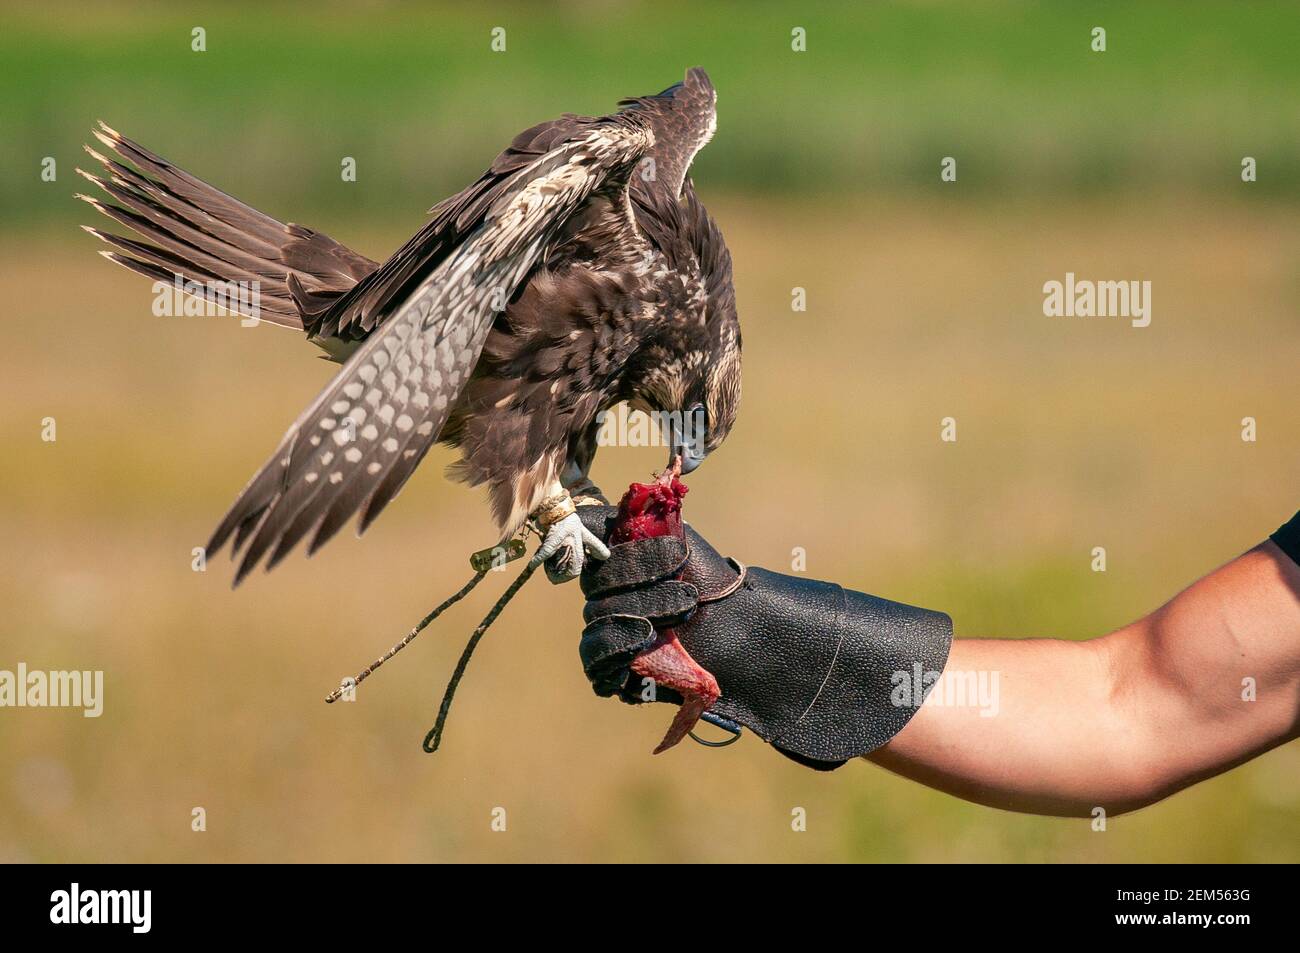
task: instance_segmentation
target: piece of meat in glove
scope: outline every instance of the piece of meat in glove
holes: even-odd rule
[[[658,626],[652,644],[635,658],[630,665],[632,671],[678,693],[683,702],[663,739],[653,752],[658,754],[678,744],[720,696],[720,689],[714,676],[698,664],[684,648],[671,628]],[[680,464],[679,460],[650,484],[632,484],[620,502],[614,528],[610,536],[610,545],[666,535],[685,536],[681,515],[682,500],[688,489],[679,479]]]

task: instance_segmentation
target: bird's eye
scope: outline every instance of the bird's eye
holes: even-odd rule
[[[701,403],[695,403],[687,410],[685,423],[686,435],[686,446],[694,450],[697,455],[702,455],[706,452],[708,433],[708,415],[706,407]]]

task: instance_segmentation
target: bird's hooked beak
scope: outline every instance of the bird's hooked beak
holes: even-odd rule
[[[699,467],[704,461],[706,454],[692,454],[682,447],[677,447],[671,451],[668,461],[669,469],[673,466],[675,461],[680,458],[681,462],[681,473],[685,475],[690,473]]]
[[[684,414],[676,413],[668,415],[667,428],[667,440],[670,450],[668,465],[671,468],[678,457],[681,461],[681,471],[683,475],[691,473],[703,463],[707,455],[706,444],[707,416],[702,405],[697,404]]]

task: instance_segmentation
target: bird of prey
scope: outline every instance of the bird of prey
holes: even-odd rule
[[[658,95],[624,99],[617,112],[599,118],[567,114],[522,131],[476,182],[432,208],[428,223],[381,265],[303,225],[282,223],[218,190],[103,125],[94,134],[114,157],[86,149],[105,169],[100,176],[78,170],[115,202],[80,196],[103,214],[139,234],[143,241],[84,227],[111,247],[104,256],[142,275],[212,298],[230,282],[256,283],[256,307],[243,307],[241,295],[220,298],[227,307],[304,333],[343,367],[289,428],[268,460],[243,489],[209,541],[209,556],[231,540],[238,582],[265,557],[269,570],[310,534],[310,556],[359,511],[358,534],[378,516],[436,441],[460,449],[451,475],[471,485],[485,485],[504,542],[531,520],[545,535],[539,551],[554,582],[578,575],[587,552],[599,559],[608,553],[574,513],[573,495],[598,494],[588,476],[598,439],[600,413],[622,402],[676,423],[672,442],[688,472],[726,437],[735,420],[740,394],[740,338],[728,248],[688,177],[692,160],[714,133],[716,93],[705,71],[697,68]]]

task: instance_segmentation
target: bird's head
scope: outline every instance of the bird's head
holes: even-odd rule
[[[697,370],[689,373],[681,413],[669,417],[670,466],[674,456],[681,455],[683,474],[695,470],[713,450],[720,446],[729,434],[738,414],[741,390],[741,369],[739,341],[735,347],[714,355]]]
[[[669,445],[669,464],[680,454],[683,474],[691,472],[726,439],[737,417],[741,393],[741,351],[738,324],[732,319],[706,329],[710,338],[689,349],[652,349],[652,365],[633,404],[661,422],[664,440]]]
[[[718,227],[696,195],[689,177],[685,176],[680,195],[645,196],[645,202],[656,209],[651,217],[675,223],[676,232],[671,240],[657,242],[669,265],[680,274],[694,275],[698,284],[688,279],[676,304],[654,328],[639,352],[633,376],[638,382],[632,403],[660,418],[670,451],[669,466],[680,453],[683,473],[691,472],[726,439],[736,421],[741,395],[741,337],[732,277],[732,259]],[[691,71],[686,85],[703,83],[712,101],[712,89],[702,71]]]

